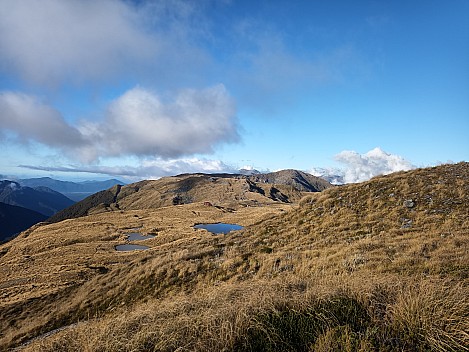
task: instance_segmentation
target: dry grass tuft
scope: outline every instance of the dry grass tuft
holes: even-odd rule
[[[469,290],[460,284],[452,285],[437,285],[424,281],[418,284],[407,287],[397,294],[396,302],[390,310],[389,319],[392,327],[403,340],[416,341],[416,343],[435,351],[463,351],[469,349],[469,302],[467,298],[469,294]]]

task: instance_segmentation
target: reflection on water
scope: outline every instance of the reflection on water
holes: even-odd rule
[[[127,236],[127,240],[132,241],[139,241],[153,238],[156,236],[152,235],[141,235],[143,234],[136,232],[132,232],[134,233],[128,233]]]
[[[122,245],[118,245],[114,248],[118,251],[125,251],[144,250],[149,249],[149,247],[147,246],[131,244],[126,244]],[[141,233],[137,232],[126,233],[127,239],[127,241],[140,241],[148,239],[155,238],[155,236],[153,235],[142,235]],[[134,228],[130,230],[136,231],[139,229],[137,228]]]
[[[118,245],[114,248],[118,251],[128,251],[141,250],[145,250],[149,248],[148,246],[139,245],[129,244],[125,244],[123,245]]]
[[[194,226],[194,228],[199,229],[205,229],[210,232],[214,234],[226,234],[230,232],[230,231],[234,231],[243,229],[243,226],[237,225],[238,224],[217,223],[213,223],[211,224],[198,224]]]

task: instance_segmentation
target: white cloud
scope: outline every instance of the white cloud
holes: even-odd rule
[[[18,72],[26,80],[42,84],[49,84],[66,79],[80,81],[87,78],[98,79],[119,71],[131,60],[135,66],[149,60],[157,54],[159,49],[158,43],[146,32],[142,16],[130,2],[106,0],[97,1],[28,0],[2,0],[0,4],[0,63],[6,68]]]
[[[315,167],[308,172],[313,175],[324,179],[331,183],[331,184],[336,185],[344,184],[344,174],[345,174],[344,170],[336,168],[327,168]]]
[[[163,176],[187,173],[232,173],[236,171],[231,167],[219,160],[204,159],[196,158],[190,158],[186,159],[175,159],[167,160],[159,159],[143,162],[141,167],[139,168],[138,175],[147,178],[154,178]]]
[[[238,140],[235,104],[222,84],[212,87],[200,90],[188,89],[181,91],[175,96],[165,100],[151,91],[140,88],[133,88],[111,103],[106,119],[101,125],[95,125],[96,133],[95,137],[98,141],[99,155],[112,156],[126,155],[130,154],[158,156],[171,158],[200,153],[210,153],[214,145],[223,142],[233,142]]]
[[[85,140],[81,133],[75,128],[67,124],[60,112],[42,102],[36,97],[20,93],[12,92],[0,92],[0,133],[5,132],[6,130],[14,132],[18,140],[22,143],[26,143],[30,141],[36,141],[52,147],[64,148],[66,149],[79,146],[84,144]]]
[[[363,154],[353,151],[342,151],[335,156],[335,159],[345,165],[343,169],[335,168],[315,168],[310,171],[312,174],[326,179],[330,182],[335,184],[363,182],[379,175],[384,175],[399,171],[407,171],[416,167],[400,156],[388,153],[377,147]]]
[[[114,157],[134,155],[140,157],[147,156],[169,158],[175,158],[202,153],[210,153],[217,144],[238,141],[237,123],[235,104],[222,84],[207,88],[199,90],[187,89],[165,99],[154,93],[142,88],[135,88],[128,91],[109,105],[107,115],[99,122],[84,120],[76,127],[67,123],[59,112],[32,96],[18,93],[6,92],[0,93],[0,132],[7,131],[14,133],[21,141],[34,141],[60,150],[68,156],[87,163],[98,160],[103,157]]]
[[[206,35],[203,14],[194,2],[178,0],[169,0],[137,2],[122,0],[3,0],[0,3],[0,70],[14,77],[21,77],[26,83],[54,88],[63,84],[73,84],[113,82],[122,79],[135,78],[145,81],[156,81],[169,85],[176,81],[176,88],[200,80],[200,73],[203,67],[210,67],[210,56],[197,42],[199,38]]]

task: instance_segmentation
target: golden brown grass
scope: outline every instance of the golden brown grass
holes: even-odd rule
[[[224,283],[215,288],[197,289],[190,293],[180,293],[161,299],[152,299],[148,302],[135,304],[130,308],[118,308],[104,318],[92,319],[60,332],[51,338],[38,340],[25,349],[33,351],[175,351],[287,350],[323,351],[418,350],[462,351],[466,348],[468,340],[467,334],[468,290],[461,287],[450,289],[425,281],[419,283],[395,282],[390,286],[390,278],[373,278],[354,275],[342,279],[318,277],[313,281],[290,278],[284,280],[244,282],[234,285]],[[369,279],[376,280],[380,283],[370,284]]]
[[[239,350],[370,351],[465,351],[469,343],[468,240],[469,168],[467,162],[380,177],[365,183],[334,188],[304,198],[297,208],[276,204],[250,208],[240,207],[233,211],[196,204],[149,210],[116,211],[39,227],[2,247],[0,284],[2,297],[2,345],[7,346],[59,327],[71,326],[50,336],[38,339],[25,348],[32,351],[174,351]],[[157,238],[145,241],[153,248],[141,253],[115,253],[112,246],[122,241],[126,228],[141,226],[144,233],[157,233]],[[247,226],[246,230],[225,236],[214,236],[190,228],[195,222],[236,222]],[[22,288],[26,281],[39,287]],[[42,265],[28,264],[31,258]],[[108,272],[101,272],[95,267],[104,267]],[[24,265],[24,272],[16,273]]]

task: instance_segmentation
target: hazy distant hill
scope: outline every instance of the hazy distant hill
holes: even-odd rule
[[[37,223],[45,220],[48,217],[32,210],[17,206],[6,204],[0,202],[0,242],[4,241],[18,233],[25,230],[31,226]]]
[[[81,200],[92,194],[112,187],[117,184],[124,185],[124,182],[114,179],[102,181],[86,181],[80,182],[62,181],[47,177],[22,179],[18,181],[22,186],[33,187],[44,186],[61,193],[75,201]]]
[[[54,222],[109,210],[128,210],[158,208],[163,206],[189,204],[196,202],[206,202],[213,205],[231,208],[239,206],[253,206],[270,202],[277,202],[290,203],[298,201],[308,192],[317,192],[332,186],[328,182],[314,176],[295,170],[286,170],[273,173],[252,175],[228,174],[184,174],[172,177],[167,177],[156,180],[147,180],[124,186],[115,186],[110,189],[97,193],[52,216],[49,220]]]
[[[0,202],[12,205],[20,206],[29,209],[33,210],[43,215],[50,216],[63,209],[75,203],[75,202],[62,194],[46,187],[38,187],[34,188],[21,186],[19,183],[12,181],[4,180],[0,182]]]

